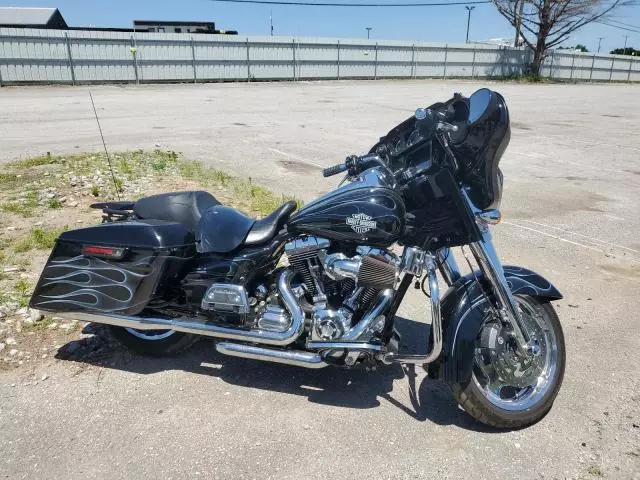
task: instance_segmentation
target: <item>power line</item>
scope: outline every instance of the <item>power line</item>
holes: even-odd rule
[[[629,31],[633,33],[640,33],[640,29],[637,29],[629,28],[618,25],[603,21],[597,20],[594,22],[597,23],[614,28],[621,29],[619,30]]]
[[[640,26],[630,24],[614,19],[616,18],[612,18],[608,20],[610,22],[631,28],[635,28],[640,29]]]
[[[352,3],[330,2],[319,2],[276,0],[209,0],[215,2],[250,4],[282,5],[299,6],[319,6],[342,7],[427,7],[484,4],[492,3],[491,0],[458,1],[448,2],[411,3]]]

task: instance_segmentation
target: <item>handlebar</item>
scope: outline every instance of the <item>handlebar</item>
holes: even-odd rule
[[[322,173],[324,178],[345,172],[351,177],[355,176],[368,169],[375,166],[380,166],[386,169],[395,179],[397,183],[402,183],[407,180],[420,173],[414,169],[410,171],[398,171],[394,173],[385,162],[377,153],[370,153],[363,156],[352,155],[346,158],[345,162],[324,169]],[[415,113],[415,127],[424,139],[430,138],[436,133],[453,133],[458,132],[459,127],[449,122],[454,122],[455,112],[451,107],[444,110],[425,108],[418,108]]]
[[[354,176],[359,174],[363,171],[377,165],[386,168],[388,168],[384,161],[376,154],[365,154],[367,155],[360,156],[352,155],[346,158],[345,162],[325,169],[323,171],[323,176],[327,177],[347,171],[350,176]]]
[[[416,127],[424,137],[429,137],[434,131],[439,132],[458,132],[458,126],[451,124],[452,112],[445,112],[427,108],[418,108],[415,113]]]
[[[343,172],[349,169],[348,168],[345,161],[345,163],[338,164],[324,169],[323,172],[323,177],[329,177]]]

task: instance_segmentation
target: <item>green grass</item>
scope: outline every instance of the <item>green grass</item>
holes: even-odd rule
[[[604,475],[600,467],[596,466],[591,466],[587,468],[587,473],[593,476],[598,477],[603,477]]]
[[[66,225],[61,229],[39,228],[32,228],[29,233],[13,240],[12,246],[15,253],[24,253],[34,249],[41,250],[47,250],[53,248],[55,241],[62,232],[68,230],[68,225]]]
[[[161,179],[169,178],[175,175],[179,178],[194,181],[204,190],[214,190],[221,187],[226,191],[221,196],[230,195],[224,201],[252,215],[264,216],[292,197],[275,195],[264,187],[253,185],[251,181],[232,176],[225,172],[205,165],[201,162],[186,160],[177,152],[156,150],[152,152],[139,150],[131,152],[116,152],[109,157],[114,168],[115,183],[111,178],[105,178],[105,186],[93,185],[88,192],[95,197],[113,197],[117,194],[127,198],[134,198],[129,188],[130,183],[149,175]],[[60,156],[48,154],[26,159],[11,163],[8,167],[22,171],[21,188],[26,188],[29,192],[26,198],[21,199],[17,198],[17,183],[3,190],[4,184],[0,185],[0,194],[5,193],[4,203],[0,203],[0,210],[29,218],[37,213],[39,205],[37,192],[43,188],[43,183],[57,186],[53,176],[43,176],[42,172],[92,176],[97,168],[108,173],[107,156],[103,153],[88,153]],[[26,252],[34,248],[32,239],[22,238],[14,246],[18,252]],[[56,209],[63,207],[59,199],[51,199],[44,202],[45,207]],[[9,171],[3,174],[8,179],[17,179],[17,173]]]
[[[26,218],[30,218],[34,215],[34,211],[38,204],[38,193],[34,190],[28,190],[24,199],[14,200],[4,203],[0,205],[0,210],[22,216]]]
[[[45,330],[51,325],[57,322],[51,317],[46,316],[39,321],[32,324],[25,324],[21,327],[23,332],[37,332]]]
[[[66,157],[58,156],[54,156],[48,151],[47,154],[13,162],[11,162],[7,165],[18,168],[26,169],[43,165],[56,164],[60,164],[66,162]]]
[[[126,161],[127,160],[122,158],[117,161],[116,165],[119,170],[122,174],[127,175],[130,179],[134,171],[134,170],[130,164]]]
[[[124,184],[123,180],[119,178],[115,178],[114,182],[115,186],[115,189],[117,193],[123,193],[124,191]]]
[[[14,182],[18,179],[17,174],[11,173],[0,173],[0,183]]]
[[[198,181],[203,187],[208,188],[219,186],[229,187],[240,205],[251,212],[263,215],[267,215],[287,201],[292,199],[297,201],[299,207],[303,204],[298,200],[293,197],[284,195],[280,196],[274,194],[269,190],[261,186],[257,186],[248,181],[232,176],[223,171],[208,167],[197,161],[186,161],[182,160],[177,165],[179,174],[184,178]]]
[[[544,77],[538,74],[538,75],[530,73],[521,74],[517,74],[513,74],[501,75],[492,75],[487,77],[488,80],[497,81],[516,81],[526,83],[533,83],[554,82],[550,78]]]
[[[33,216],[34,212],[34,207],[29,205],[25,203],[17,202],[8,202],[0,205],[0,210],[9,213],[13,213],[17,215],[20,215],[26,218]]]
[[[59,199],[54,197],[48,200],[47,203],[48,208],[53,209],[58,209],[62,207],[62,203]]]
[[[20,307],[24,307],[28,305],[30,297],[31,291],[31,285],[25,280],[20,280],[15,283],[13,287],[15,292],[18,296],[17,300],[20,305]]]

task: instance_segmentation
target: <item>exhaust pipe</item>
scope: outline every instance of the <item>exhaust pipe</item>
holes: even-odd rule
[[[310,352],[289,350],[279,350],[251,345],[240,344],[231,342],[218,342],[215,349],[220,353],[232,356],[284,364],[308,368],[317,369],[328,366],[319,354]]]
[[[58,316],[63,318],[81,321],[99,323],[140,330],[147,330],[170,329],[175,331],[227,339],[278,346],[285,346],[296,340],[302,333],[304,329],[304,314],[291,287],[290,283],[294,273],[290,269],[285,269],[278,278],[278,290],[287,310],[291,316],[291,324],[285,332],[278,332],[255,329],[247,330],[226,327],[197,321],[189,317],[171,318],[158,317],[154,318],[121,315],[117,314],[99,314],[80,312],[53,312]]]

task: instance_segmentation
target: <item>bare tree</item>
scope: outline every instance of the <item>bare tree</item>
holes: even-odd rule
[[[587,24],[603,18],[617,8],[634,4],[637,0],[492,0],[498,10],[516,29],[525,45],[533,51],[533,60],[531,64],[531,73],[538,75],[542,64],[549,49],[560,44],[573,32]]]

